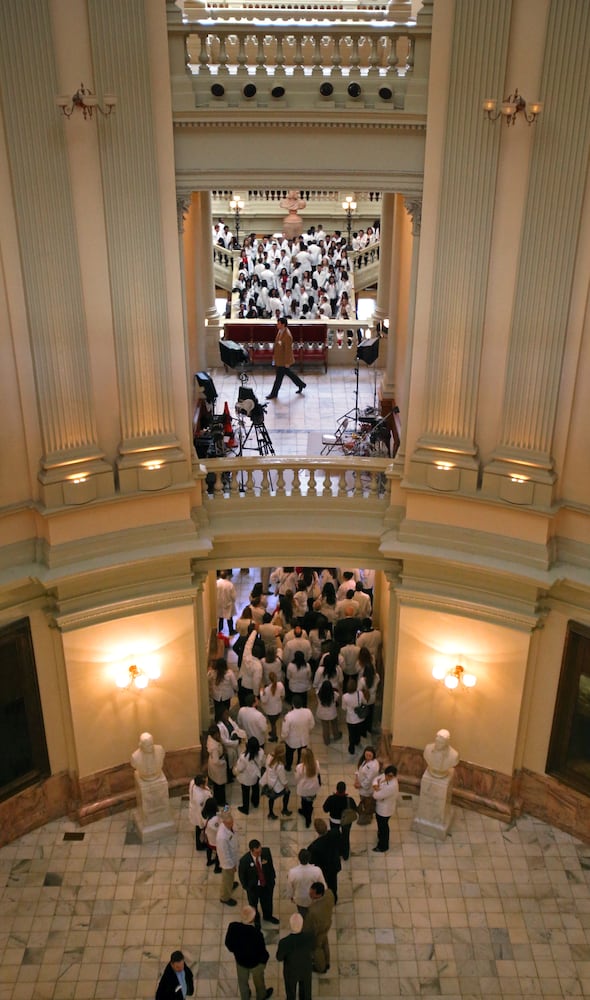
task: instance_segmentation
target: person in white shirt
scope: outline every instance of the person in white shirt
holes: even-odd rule
[[[218,631],[220,634],[223,630],[224,619],[227,621],[228,629],[230,635],[235,634],[233,620],[236,610],[235,604],[236,596],[235,589],[231,581],[228,577],[227,571],[221,571],[217,580],[217,603]]]
[[[321,785],[320,766],[311,749],[307,747],[302,750],[301,761],[297,766],[295,772],[297,793],[301,801],[300,815],[304,817],[307,829],[311,824],[314,802]]]
[[[245,706],[240,709],[237,716],[237,722],[239,727],[244,730],[248,739],[252,737],[256,738],[262,747],[267,739],[267,721],[265,716],[258,708],[258,700],[255,695],[249,695]]]
[[[354,786],[359,792],[359,812],[358,825],[369,825],[375,810],[375,801],[373,797],[373,786],[377,780],[380,768],[379,762],[376,757],[376,752],[374,746],[366,746],[359,760],[355,774]]]
[[[363,619],[362,630],[356,638],[356,645],[362,648],[367,648],[370,652],[376,667],[381,663],[382,637],[380,630],[373,628],[371,618]]]
[[[304,916],[311,902],[309,891],[313,883],[319,882],[326,886],[325,879],[321,870],[317,865],[311,864],[311,856],[308,850],[302,848],[298,855],[299,864],[288,871],[287,880],[290,897],[297,907],[300,914]]]
[[[237,693],[237,679],[235,673],[228,665],[225,659],[222,657],[215,660],[213,665],[208,671],[208,678],[212,695],[214,707],[214,717],[215,721],[219,721],[224,711],[230,707],[232,697]]]
[[[320,721],[322,726],[323,739],[324,745],[329,745],[331,735],[335,741],[340,739],[342,735],[338,727],[338,707],[339,695],[338,691],[334,689],[329,679],[322,681],[317,692],[318,704],[316,711],[316,719]]]
[[[356,601],[359,607],[359,614],[362,619],[371,616],[372,608],[370,596],[365,592],[361,581],[357,581],[355,589],[354,601]]]
[[[309,709],[304,707],[298,695],[293,696],[293,707],[283,719],[282,732],[282,737],[286,744],[286,770],[291,772],[294,755],[297,750],[297,761],[301,761],[301,750],[307,746],[315,721],[312,713]]]
[[[338,663],[342,670],[344,677],[356,677],[359,673],[361,668],[358,663],[360,651],[359,647],[355,644],[347,644],[341,647],[338,658]]]
[[[292,813],[288,808],[290,796],[290,790],[288,786],[288,778],[285,766],[285,755],[286,751],[285,744],[280,741],[275,748],[273,753],[268,755],[266,761],[266,770],[262,779],[262,785],[267,787],[268,803],[269,807],[268,818],[274,820],[278,818],[274,812],[274,803],[279,798],[283,798],[282,815],[291,817]]]
[[[269,673],[269,684],[261,690],[260,699],[261,706],[270,724],[270,734],[267,741],[277,743],[277,722],[282,713],[282,708],[285,696],[285,688],[282,682],[278,680],[276,672],[274,670]]]
[[[250,799],[254,808],[258,808],[260,797],[260,780],[265,760],[265,756],[256,737],[250,737],[247,742],[245,750],[238,758],[235,767],[234,772],[241,786],[242,794],[242,804],[237,810],[245,815],[249,815]]]
[[[372,732],[373,726],[373,722],[377,691],[380,683],[380,677],[376,670],[371,654],[366,647],[359,649],[358,665],[360,673],[358,679],[358,690],[365,694],[368,710],[362,723],[361,728],[361,737],[365,738]]]
[[[197,851],[202,851],[206,849],[206,845],[202,838],[201,834],[205,824],[202,813],[202,809],[205,802],[213,796],[207,782],[207,776],[203,774],[198,774],[189,782],[188,796],[189,800],[188,813],[189,822],[193,824],[195,828],[195,846]]]
[[[221,886],[220,901],[225,905],[234,907],[238,902],[232,898],[233,884],[240,854],[238,836],[234,829],[234,821],[232,813],[228,811],[224,811],[221,816],[221,823],[217,832],[216,847],[218,862],[221,869]]]
[[[260,690],[263,674],[263,669],[262,664],[259,658],[253,655],[253,648],[257,635],[257,629],[254,623],[251,631],[244,647],[239,675],[240,685],[238,695],[241,707],[246,704],[249,695],[253,694],[257,695]]]
[[[348,731],[348,753],[353,756],[355,751],[361,740],[361,734],[362,720],[357,713],[357,709],[366,702],[365,694],[357,690],[357,683],[355,678],[351,677],[348,681],[346,692],[342,698],[342,706],[346,714],[346,720]]]
[[[373,785],[373,795],[376,805],[376,814],[378,837],[377,845],[373,848],[373,852],[386,853],[389,848],[389,819],[395,813],[399,791],[397,776],[397,769],[394,765],[390,765],[385,768],[384,772]]]
[[[303,707],[307,708],[307,702],[308,692],[312,686],[312,673],[311,668],[306,661],[302,651],[296,649],[293,660],[287,667],[286,674],[289,690],[292,696],[298,695],[302,703]]]

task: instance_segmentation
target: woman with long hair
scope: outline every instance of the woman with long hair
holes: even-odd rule
[[[362,646],[359,651],[358,664],[360,668],[358,683],[358,690],[362,692],[365,696],[368,709],[366,716],[362,721],[361,730],[361,736],[365,737],[372,732],[377,691],[380,683],[380,678],[376,671],[373,658],[368,648]]]
[[[282,709],[285,696],[285,688],[282,682],[278,680],[276,672],[272,669],[269,674],[269,684],[262,688],[260,694],[260,700],[262,708],[270,724],[270,734],[268,738],[268,742],[277,742],[277,722],[282,713]]]
[[[298,813],[304,817],[307,829],[311,826],[314,802],[321,785],[320,766],[310,748],[306,747],[302,751],[300,763],[295,768],[296,790],[302,804]]]
[[[343,674],[342,669],[338,663],[336,655],[331,651],[323,655],[318,668],[315,674],[313,685],[317,693],[324,680],[329,680],[335,690],[341,695],[343,687]]]
[[[272,820],[278,819],[274,811],[274,804],[277,799],[282,798],[282,807],[281,814],[288,817],[293,814],[288,808],[290,796],[290,791],[288,787],[288,777],[285,766],[286,756],[286,748],[284,742],[279,742],[274,749],[266,758],[266,769],[262,780],[267,790],[269,812],[267,817]]]
[[[250,737],[247,741],[245,750],[238,758],[235,767],[234,772],[241,786],[242,792],[242,805],[237,810],[248,816],[251,799],[253,808],[258,808],[260,796],[260,779],[264,762],[264,753],[256,737]]]
[[[358,762],[354,785],[359,792],[359,825],[369,825],[375,810],[375,801],[373,797],[373,787],[380,770],[380,764],[376,757],[376,749],[372,746],[366,746]]]
[[[337,619],[336,600],[336,592],[333,582],[327,581],[323,587],[320,597],[316,599],[313,606],[315,610],[319,612],[333,625]]]
[[[228,776],[227,759],[220,733],[216,724],[212,724],[208,730],[206,747],[208,756],[207,773],[213,789],[213,796],[218,805],[222,807],[226,805],[226,796],[225,787]]]
[[[188,795],[189,800],[188,813],[189,822],[195,826],[195,846],[197,851],[204,851],[206,846],[201,834],[206,822],[203,818],[203,808],[208,799],[212,797],[207,782],[207,776],[203,774],[196,774],[189,784]]]
[[[208,671],[208,678],[214,706],[214,719],[217,723],[225,710],[229,710],[232,697],[237,694],[237,679],[235,673],[228,665],[224,657],[219,657],[212,665]]]
[[[318,700],[318,704],[316,712],[316,719],[320,721],[322,726],[323,741],[325,745],[329,745],[331,735],[335,742],[343,736],[338,727],[338,708],[339,694],[333,687],[330,680],[324,680],[320,686],[317,694]]]
[[[218,874],[222,872],[218,860],[216,850],[216,843],[217,831],[221,822],[217,803],[214,798],[210,798],[203,804],[202,817],[204,822],[203,831],[207,860],[206,867],[214,866],[214,873]]]
[[[349,677],[347,684],[346,692],[342,698],[342,706],[345,710],[346,714],[346,720],[348,731],[348,754],[354,755],[356,748],[360,742],[361,738],[361,730],[363,719],[361,718],[362,706],[367,704],[366,692],[357,690],[357,681],[356,677]]]
[[[307,704],[308,692],[312,686],[312,673],[311,668],[306,661],[302,650],[296,650],[293,654],[293,658],[292,662],[288,664],[286,672],[287,682],[290,691],[292,695],[298,694],[302,703],[302,707],[306,708]]]
[[[313,625],[308,632],[308,637],[312,651],[311,656],[309,661],[313,671],[316,671],[323,653],[327,650],[327,646],[331,639],[331,629],[327,618],[319,613],[313,613]]]

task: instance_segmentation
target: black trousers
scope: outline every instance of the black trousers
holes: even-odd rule
[[[285,376],[289,378],[299,388],[304,388],[305,384],[301,379],[290,367],[282,366],[277,366],[276,371],[275,378],[270,395],[273,396],[277,396]]]
[[[389,817],[376,814],[378,839],[377,846],[384,851],[389,849]]]
[[[242,796],[242,808],[247,812],[249,811],[250,799],[251,798],[253,808],[257,808],[259,806],[260,796],[260,785],[258,781],[252,786],[241,784]]]
[[[287,771],[291,771],[294,757],[295,753],[297,753],[297,763],[300,763],[302,750],[305,748],[301,747],[295,749],[286,744],[286,762],[285,766]]]

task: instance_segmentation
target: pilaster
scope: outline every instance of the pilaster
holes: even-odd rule
[[[473,101],[465,101],[465,95],[503,92],[508,47],[511,7],[511,0],[482,0],[476,5],[467,0],[456,0],[451,57],[452,69],[449,86],[440,190],[438,205],[429,207],[438,213],[437,239],[433,261],[432,288],[424,393],[423,430],[409,464],[408,477],[413,483],[443,490],[475,492],[479,480],[475,425],[489,258],[491,242],[500,130],[493,130]]]
[[[0,64],[0,82],[23,279],[28,317],[30,347],[35,377],[40,430],[43,444],[39,475],[41,501],[47,506],[54,507],[110,495],[114,489],[113,473],[98,443],[91,382],[88,338],[74,209],[71,199],[67,152],[62,133],[65,126],[53,102],[58,90],[53,48],[45,43],[51,36],[48,5],[25,0],[20,4],[0,5],[0,33],[3,43]],[[22,99],[25,92],[35,92],[35,100]]]
[[[394,467],[400,471],[404,469],[406,453],[406,441],[408,418],[408,404],[410,388],[414,334],[414,328],[416,304],[416,296],[422,212],[422,196],[412,196],[404,199],[405,208],[412,220],[412,254],[408,308],[406,346],[403,384],[397,398],[400,405],[400,444],[394,459]]]
[[[503,398],[501,438],[483,475],[482,492],[515,503],[546,507],[552,504],[555,478],[552,451],[564,355],[567,341],[569,312],[581,221],[580,207],[584,194],[590,145],[590,106],[578,97],[590,89],[590,6],[572,0],[554,1],[550,5],[540,91],[545,103],[541,119],[533,126],[535,133],[517,273]],[[565,172],[554,170],[557,161],[568,165]]]
[[[118,473],[121,493],[139,490],[158,490],[188,479],[187,463],[174,428],[174,410],[172,392],[171,340],[168,317],[163,237],[160,221],[160,197],[157,148],[153,127],[151,81],[146,55],[148,48],[146,13],[142,0],[127,0],[123,5],[114,0],[89,0],[88,7],[93,62],[98,79],[120,96],[116,116],[98,123],[115,340],[117,354],[122,438],[119,446]]]
[[[392,221],[389,233],[388,269],[382,273],[380,267],[379,284],[383,280],[388,298],[387,305],[387,315],[389,319],[389,331],[387,339],[386,362],[381,387],[381,400],[393,401],[395,397],[395,373],[397,340],[398,334],[397,329],[400,271],[401,233],[400,222],[401,200],[399,196],[389,195],[392,200],[391,209],[391,217]]]
[[[379,272],[377,288],[377,299],[374,319],[380,322],[389,318],[389,301],[388,297],[389,279],[393,249],[392,245],[393,239],[393,232],[395,201],[395,195],[391,193],[384,193],[381,206]]]

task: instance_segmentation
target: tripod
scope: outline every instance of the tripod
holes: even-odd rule
[[[357,433],[360,416],[359,404],[359,364],[357,359],[356,365],[354,370],[355,380],[355,406],[338,418],[338,425],[347,418],[347,420],[354,419],[354,432]]]
[[[261,457],[268,455],[275,455],[271,439],[263,421],[262,423],[252,423],[242,440],[242,436],[240,433],[240,445],[239,454],[241,455],[244,450],[248,450],[257,451]],[[256,442],[256,447],[252,446],[248,449],[247,444],[252,435],[254,431]]]

